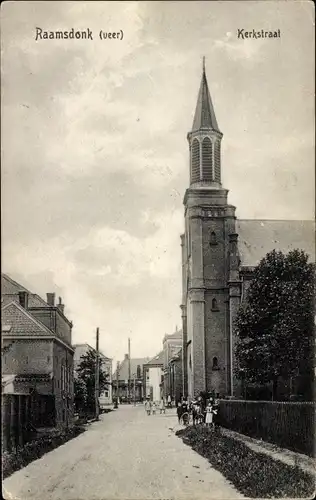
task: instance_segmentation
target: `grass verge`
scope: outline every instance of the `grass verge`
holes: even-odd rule
[[[53,430],[48,433],[27,443],[23,447],[19,447],[13,452],[2,452],[2,472],[3,480],[14,472],[24,467],[33,461],[39,458],[48,452],[76,437],[80,434],[85,431],[84,427],[79,425],[75,425],[67,429]]]
[[[245,496],[253,498],[313,498],[315,491],[315,478],[297,467],[293,467],[263,454],[255,452],[249,448],[245,444],[230,437],[222,435],[220,427],[213,431],[207,428],[199,427],[189,427],[176,432],[176,435],[180,437],[198,453],[209,460],[212,466],[221,473]]]

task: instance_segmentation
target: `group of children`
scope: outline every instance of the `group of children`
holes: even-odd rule
[[[177,408],[177,412],[179,424],[184,421],[184,415],[189,413],[192,414],[193,424],[197,423],[204,423],[208,427],[214,427],[218,422],[218,418],[219,404],[218,399],[212,398],[207,402],[206,407],[201,398],[200,397],[195,400],[191,401],[190,405],[184,398],[181,403],[179,401]]]
[[[147,413],[147,415],[155,415],[156,413],[157,407],[159,407],[160,413],[160,414],[164,414],[165,412],[165,404],[163,399],[161,400],[159,404],[158,405],[155,401],[151,402],[148,398],[145,402],[145,410]]]

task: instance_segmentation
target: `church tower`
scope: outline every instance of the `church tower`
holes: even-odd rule
[[[232,372],[231,305],[239,303],[237,235],[235,233],[235,208],[227,202],[228,191],[221,186],[221,143],[223,136],[219,128],[210,94],[203,59],[203,71],[192,129],[188,134],[190,165],[190,185],[184,196],[185,216],[185,233],[181,236],[183,293],[182,298],[183,344],[183,392],[191,398],[206,390],[218,392],[222,394],[232,394]],[[236,288],[231,286],[236,282]]]

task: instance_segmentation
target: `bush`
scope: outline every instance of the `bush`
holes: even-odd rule
[[[255,452],[239,441],[227,436],[222,435],[220,428],[213,431],[204,427],[193,427],[178,431],[176,435],[180,436],[186,444],[190,445],[197,452],[208,459],[212,466],[224,475],[243,495],[254,498],[265,498],[282,497],[301,498],[312,497],[315,490],[315,480],[313,476],[295,467],[287,465],[264,454]]]
[[[14,472],[24,467],[33,461],[39,458],[48,452],[56,448],[85,431],[84,427],[77,425],[65,429],[59,430],[55,429],[50,432],[27,443],[22,447],[18,447],[15,452],[10,453],[5,451],[2,455],[2,464],[3,478],[6,478]]]

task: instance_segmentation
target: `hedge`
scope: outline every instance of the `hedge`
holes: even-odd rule
[[[288,449],[312,456],[314,455],[315,419],[315,403],[305,402],[283,402],[261,401],[227,400],[221,400],[219,416],[220,420],[220,425],[255,438],[262,439]]]
[[[18,447],[15,452],[10,453],[8,452],[3,452],[2,457],[2,470],[3,478],[6,478],[14,472],[24,467],[33,461],[39,458],[48,452],[54,449],[85,431],[84,427],[77,425],[75,425],[66,429],[59,430],[55,429],[48,433],[27,443],[22,447]]]

